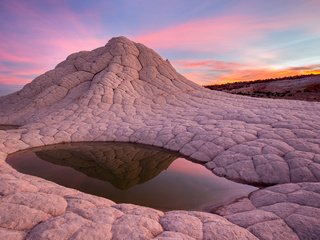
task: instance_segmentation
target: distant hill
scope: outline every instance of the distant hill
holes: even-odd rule
[[[214,90],[228,92],[228,93],[244,95],[255,97],[274,98],[280,98],[297,100],[314,101],[320,101],[320,74],[315,75],[311,74],[312,75],[304,75],[288,77],[273,79],[269,79],[259,80],[247,82],[241,82],[229,83],[220,85],[216,85],[204,86],[207,88]]]

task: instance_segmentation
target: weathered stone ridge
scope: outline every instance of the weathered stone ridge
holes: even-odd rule
[[[223,214],[228,220],[213,214],[178,211],[165,213],[137,206],[116,204],[109,201],[74,191],[43,180],[18,173],[9,167],[4,161],[7,155],[27,148],[67,142],[94,141],[116,141],[146,144],[173,150],[200,162],[216,174],[236,181],[262,185],[282,184],[287,183],[300,188],[307,184],[314,186],[307,191],[297,191],[301,199],[319,199],[320,163],[320,103],[250,98],[211,91],[198,86],[177,73],[168,61],[164,61],[157,53],[141,44],[135,43],[123,37],[111,39],[104,47],[72,54],[54,69],[38,77],[20,91],[0,98],[0,124],[21,125],[20,129],[0,131],[1,180],[0,185],[1,200],[0,227],[0,238],[17,239],[82,239],[89,236],[95,239],[107,239],[112,237],[116,239],[214,239],[216,235],[221,239],[255,239],[254,235],[261,239],[281,239],[278,234],[272,235],[262,231],[281,225],[289,238],[312,239],[319,234],[319,222],[310,212],[319,210],[319,205],[297,208],[298,214],[283,215],[255,206],[237,219],[233,214]],[[243,216],[255,215],[264,211],[254,222],[246,223]],[[285,194],[275,202],[289,204],[290,194]],[[265,189],[256,191],[246,203],[252,202],[252,197],[270,191]],[[50,197],[51,204],[42,202]],[[310,223],[311,227],[303,225],[302,221]],[[280,196],[272,194],[276,200]],[[267,224],[265,219],[271,219]]]

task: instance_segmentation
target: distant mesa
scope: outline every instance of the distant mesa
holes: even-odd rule
[[[302,100],[307,101],[315,101],[320,102],[320,74],[311,74],[309,75],[303,75],[299,76],[287,77],[276,79],[270,79],[253,81],[229,83],[220,85],[211,85],[205,86],[212,90],[216,90],[234,94],[256,97],[270,98],[281,99]]]

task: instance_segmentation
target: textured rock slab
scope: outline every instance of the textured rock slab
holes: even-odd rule
[[[38,77],[20,91],[0,98],[0,124],[20,125],[16,130],[0,130],[0,192],[1,196],[0,235],[6,238],[24,238],[25,234],[27,239],[93,239],[107,238],[210,239],[214,238],[223,239],[297,239],[315,239],[319,234],[319,222],[315,215],[319,211],[320,149],[320,104],[312,102],[257,99],[210,91],[191,82],[175,71],[169,61],[164,61],[157,53],[141,44],[134,43],[123,37],[111,39],[106,46],[90,51],[84,51],[72,54],[55,68]],[[199,213],[179,211],[164,213],[126,205],[118,205],[108,200],[80,193],[37,178],[20,174],[10,168],[4,161],[8,154],[28,148],[59,143],[80,141],[118,141],[148,144],[176,151],[199,161],[218,175],[242,182],[267,185],[276,184],[280,185],[257,191],[248,198],[218,210],[226,219],[211,214],[204,216]],[[47,195],[51,200],[43,202]]]
[[[232,222],[247,229],[260,239],[317,239],[320,235],[320,223],[319,218],[320,210],[319,206],[320,188],[320,183],[303,183],[295,184],[291,183],[278,185],[264,189],[255,191],[247,198],[239,200],[239,201],[218,209],[215,212],[225,217]],[[266,231],[266,229],[272,229],[272,231]]]

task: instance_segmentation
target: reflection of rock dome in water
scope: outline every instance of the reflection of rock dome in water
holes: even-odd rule
[[[257,188],[232,182],[214,175],[207,169],[201,165],[180,157],[176,153],[158,148],[143,145],[126,143],[89,142],[84,143],[60,144],[30,149],[10,155],[6,161],[19,172],[40,177],[67,187],[110,199],[118,203],[131,203],[154,208],[164,211],[173,210],[194,210],[209,211],[214,207],[220,206],[225,203],[241,197],[245,197]]]
[[[170,165],[178,156],[172,153],[154,148],[148,147],[139,147],[139,145],[125,144],[104,143],[98,144],[87,143],[85,144],[65,144],[45,147],[45,149],[39,151],[35,151],[36,155],[42,159],[55,164],[71,167],[91,177],[110,182],[116,187],[120,189],[127,189],[137,184],[143,183],[156,176]]]

